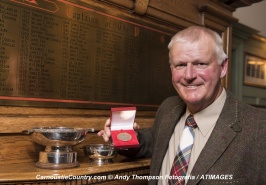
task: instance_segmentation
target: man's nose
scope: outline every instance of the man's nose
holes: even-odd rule
[[[185,78],[188,80],[194,79],[196,76],[196,72],[194,67],[195,66],[191,64],[187,64],[185,72]]]

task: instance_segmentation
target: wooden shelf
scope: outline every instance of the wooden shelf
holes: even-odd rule
[[[31,162],[32,163],[9,164],[11,165],[2,166],[0,174],[0,183],[15,182],[37,182],[47,180],[46,178],[55,178],[59,176],[64,177],[74,177],[73,179],[78,176],[107,176],[106,181],[113,180],[115,179],[108,179],[108,175],[112,175],[114,178],[117,173],[120,176],[130,175],[134,174],[139,175],[147,175],[149,171],[150,159],[142,159],[134,160],[126,159],[121,156],[117,156],[114,160],[114,162],[110,164],[106,164],[101,166],[96,166],[98,165],[91,163],[85,161],[88,159],[84,159],[84,161],[80,161],[80,166],[75,168],[55,170],[51,169],[42,169],[35,166],[35,163]],[[56,181],[51,179],[49,180]]]

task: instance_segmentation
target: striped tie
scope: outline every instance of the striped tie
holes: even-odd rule
[[[185,127],[182,135],[178,149],[178,152],[174,160],[172,168],[170,172],[170,177],[168,181],[168,185],[184,185],[185,181],[184,177],[186,176],[189,161],[192,148],[194,139],[194,133],[193,129],[197,127],[197,125],[192,114],[191,114],[187,117]]]

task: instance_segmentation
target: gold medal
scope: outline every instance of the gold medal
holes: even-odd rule
[[[130,134],[123,132],[125,133],[119,133],[117,136],[117,138],[121,141],[128,141],[132,139],[132,136]]]

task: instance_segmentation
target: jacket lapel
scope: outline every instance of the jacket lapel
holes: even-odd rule
[[[200,176],[207,173],[208,171],[215,163],[230,144],[236,135],[236,132],[231,127],[232,125],[236,125],[238,119],[237,116],[237,103],[234,99],[233,101],[232,95],[227,93],[227,98],[223,109],[218,119],[214,129],[210,137],[198,158],[195,165],[194,166],[191,175],[193,177],[199,177],[195,180],[189,180],[187,184],[188,185],[192,185],[197,184],[200,180]]]
[[[158,131],[157,144],[154,149],[153,154],[153,159],[152,163],[154,164],[150,165],[155,168],[151,169],[151,171],[153,171],[155,175],[160,173],[162,163],[166,152],[168,148],[170,139],[177,123],[179,119],[180,119],[184,112],[186,107],[184,103],[182,101],[181,103],[179,102],[167,115],[166,113],[163,119],[163,122],[160,126]]]

